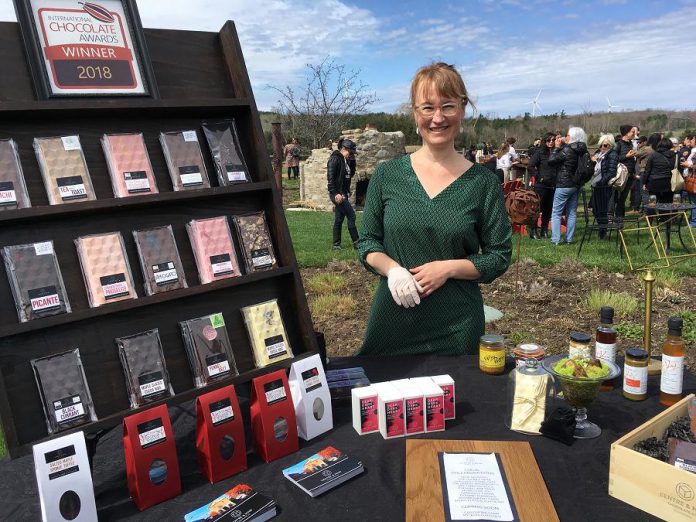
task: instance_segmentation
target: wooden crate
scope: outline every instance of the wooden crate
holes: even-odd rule
[[[691,394],[679,402],[646,422],[612,444],[610,458],[609,494],[635,507],[665,520],[696,520],[696,475],[635,451],[631,448],[638,442],[651,437],[661,438],[669,424],[678,417],[688,415],[688,406],[695,397]]]

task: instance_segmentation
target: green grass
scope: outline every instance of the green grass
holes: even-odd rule
[[[313,318],[318,321],[329,320],[337,316],[344,316],[354,312],[357,305],[354,299],[349,295],[325,294],[327,295],[321,295],[313,299],[309,303]]]
[[[585,305],[588,310],[592,312],[598,313],[603,306],[611,306],[618,317],[623,317],[631,315],[638,310],[639,304],[638,299],[627,293],[623,292],[612,292],[607,290],[597,289],[592,289],[585,300]]]
[[[329,294],[338,292],[346,287],[347,283],[345,277],[338,274],[330,273],[319,273],[307,278],[305,282],[308,289],[315,294]]]
[[[656,276],[655,284],[656,288],[666,288],[674,291],[679,290],[682,283],[682,278],[671,269],[665,269],[659,271]]]

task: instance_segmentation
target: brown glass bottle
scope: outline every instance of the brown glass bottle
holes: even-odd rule
[[[670,406],[682,399],[683,395],[682,391],[683,379],[683,367],[685,351],[685,346],[681,337],[683,325],[683,319],[679,317],[670,317],[668,321],[668,334],[663,346],[662,364],[660,386],[660,403],[665,406]]]
[[[597,327],[595,337],[596,341],[595,352],[595,357],[613,362],[615,362],[616,356],[617,331],[613,327],[614,308],[606,306],[601,308],[600,315],[600,325]],[[615,385],[613,380],[607,380],[602,382],[600,390],[609,391],[614,389]]]

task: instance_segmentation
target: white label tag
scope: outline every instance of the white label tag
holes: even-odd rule
[[[83,405],[80,401],[76,403],[56,410],[55,411],[55,415],[57,423],[61,423],[74,418],[82,416],[85,413]]]
[[[583,346],[579,348],[573,347],[569,348],[568,358],[573,359],[578,359],[576,358],[585,359],[591,359],[591,351],[589,346]]]
[[[49,480],[50,480],[57,475],[59,477],[64,475],[63,472],[69,470],[78,466],[78,464],[75,455],[71,455],[61,459],[48,463],[48,470]]]
[[[149,181],[147,177],[142,178],[140,177],[132,177],[130,173],[126,172],[128,173],[124,173],[126,187],[128,192],[139,192],[150,191],[150,185]]]
[[[165,380],[161,379],[156,381],[148,383],[143,384],[139,386],[142,397],[146,397],[150,395],[164,391],[165,387],[164,381]]]
[[[200,172],[197,173],[181,174],[180,177],[182,185],[193,185],[202,184],[203,180],[202,176]]]
[[[191,130],[189,131],[183,131],[183,135],[184,141],[189,142],[197,142],[197,135],[196,131]]]
[[[286,350],[284,341],[281,341],[276,343],[266,346],[266,349],[269,357],[271,357],[280,353],[284,353]]]
[[[209,375],[212,377],[219,374],[227,372],[230,370],[229,362],[225,359],[224,361],[218,362],[211,365],[207,366]]]
[[[227,171],[228,180],[231,182],[238,181],[245,181],[247,180],[245,171]]]
[[[304,383],[305,389],[309,389],[321,385],[321,380],[319,376],[315,375],[304,380]]]
[[[213,275],[225,274],[233,272],[233,266],[231,261],[222,261],[224,262],[216,263],[212,264],[212,269]]]
[[[86,196],[86,189],[83,183],[73,185],[59,186],[58,188],[60,196],[63,200],[70,199],[78,198]]]
[[[127,283],[125,282],[118,282],[102,286],[103,291],[105,298],[116,296],[120,294],[128,294],[129,292]]]
[[[648,370],[647,366],[643,367],[637,367],[626,365],[624,367],[624,373],[623,390],[628,393],[636,395],[642,395],[647,392]]]
[[[7,204],[13,204],[17,202],[16,194],[15,190],[0,190],[0,205]]]
[[[60,306],[60,300],[58,294],[51,294],[53,295],[44,296],[31,299],[30,303],[31,305],[32,311],[37,312],[48,309],[54,308]]]
[[[65,136],[61,138],[63,145],[65,151],[77,150],[81,149],[79,137],[74,135],[72,136]]]
[[[158,272],[154,272],[154,277],[156,284],[164,284],[178,280],[178,275],[176,270],[177,269],[173,268],[168,270]]]
[[[286,398],[285,388],[282,386],[265,392],[266,398],[267,403],[271,403]]]
[[[216,424],[231,418],[234,418],[234,414],[231,406],[227,406],[219,410],[211,412],[212,424]]]
[[[52,242],[49,241],[47,242],[34,243],[35,254],[38,256],[52,254],[54,253]]]
[[[141,446],[151,445],[160,440],[165,439],[165,430],[163,426],[160,426],[145,432],[139,434],[139,439]]]
[[[616,343],[608,344],[596,342],[596,358],[607,360],[615,363]]]
[[[675,357],[662,354],[662,365],[660,387],[661,392],[674,395],[681,394],[683,386],[683,370],[684,356]]]
[[[263,267],[268,266],[272,264],[272,257],[269,255],[263,255],[265,256],[256,257],[252,258],[252,264],[254,267],[258,267],[263,266]]]

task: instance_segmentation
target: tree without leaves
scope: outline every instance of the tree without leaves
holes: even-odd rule
[[[282,88],[270,86],[280,94],[277,111],[281,116],[286,134],[297,138],[304,144],[312,144],[313,148],[323,147],[329,140],[337,137],[345,127],[353,115],[364,113],[369,106],[379,100],[375,93],[368,90],[368,86],[359,79],[360,70],[346,70],[345,66],[337,63],[328,56],[318,64],[306,64],[305,85],[296,89],[289,86]]]

